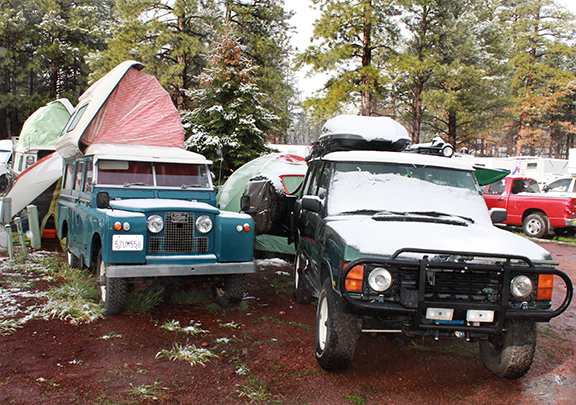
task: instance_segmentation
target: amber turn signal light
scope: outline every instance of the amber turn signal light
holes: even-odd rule
[[[360,292],[362,291],[363,280],[364,276],[364,266],[358,265],[352,268],[348,273],[346,277],[345,283],[345,287],[347,291]]]
[[[554,276],[551,274],[540,274],[538,283],[537,298],[539,300],[551,300],[553,291]]]

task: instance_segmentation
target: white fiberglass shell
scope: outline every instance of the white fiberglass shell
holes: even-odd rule
[[[176,147],[164,147],[141,145],[103,144],[93,144],[86,149],[85,155],[90,156],[94,156],[96,160],[103,159],[109,160],[142,161],[173,163],[202,164],[212,164],[212,161],[208,160],[202,155]]]
[[[129,70],[133,67],[139,70],[143,69],[144,65],[139,62],[130,60],[122,63],[117,66],[91,86],[79,97],[79,101],[76,107],[76,113],[72,116],[79,115],[77,120],[72,119],[68,122],[61,135],[58,139],[56,145],[58,152],[64,158],[72,157],[81,154],[79,150],[79,143],[80,139],[94,117],[102,107],[119,83]],[[82,110],[82,115],[77,114]],[[70,129],[73,124],[74,128]]]
[[[337,134],[341,135],[344,134],[353,136],[367,141],[380,140],[385,140],[395,142],[402,140],[410,141],[410,136],[404,127],[394,120],[388,117],[373,117],[346,115],[341,115],[328,120],[324,125],[319,140]]]

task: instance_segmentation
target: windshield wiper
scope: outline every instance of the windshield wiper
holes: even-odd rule
[[[361,209],[359,210],[351,211],[347,211],[339,213],[338,215],[374,215],[378,213],[380,213],[381,212],[377,210]]]
[[[183,184],[179,187],[182,189],[193,188],[199,188],[203,187],[199,184]]]
[[[466,222],[474,223],[474,221],[470,218],[461,217],[437,212],[398,212],[382,211],[373,215],[372,219],[379,221],[404,222],[427,222],[463,226],[468,226]]]
[[[474,219],[468,217],[439,212],[435,211],[423,212],[414,211],[416,212],[407,212],[407,214],[411,214],[418,215],[428,216],[437,218],[442,217],[446,217],[459,218],[471,223],[475,223]]]
[[[123,186],[125,187],[138,186],[148,186],[150,185],[143,182],[125,182]]]

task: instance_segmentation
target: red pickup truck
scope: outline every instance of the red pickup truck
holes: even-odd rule
[[[507,212],[507,218],[504,224],[509,225],[521,226],[525,234],[532,237],[541,238],[554,231],[561,232],[566,232],[573,235],[576,228],[576,198],[556,196],[541,193],[538,184],[534,179],[518,176],[508,176],[485,187],[484,196],[488,209],[497,208],[504,208]]]

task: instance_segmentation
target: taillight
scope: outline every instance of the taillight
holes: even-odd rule
[[[345,287],[347,291],[360,292],[362,291],[363,280],[364,276],[364,265],[356,265],[349,271],[346,277],[345,282]]]
[[[539,300],[551,300],[553,291],[554,276],[551,274],[540,274],[538,283],[537,298]]]

